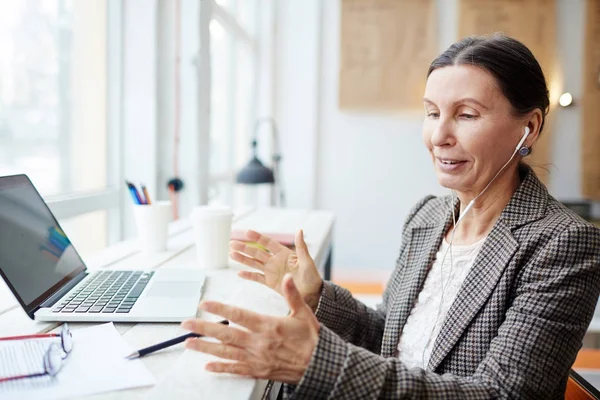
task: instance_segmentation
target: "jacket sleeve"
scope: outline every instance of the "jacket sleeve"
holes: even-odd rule
[[[581,341],[593,314],[600,290],[600,230],[589,225],[579,224],[552,239],[523,269],[516,283],[516,296],[486,356],[472,376],[462,377],[450,374],[441,375],[418,368],[408,369],[396,358],[385,358],[346,342],[325,326],[321,327],[318,342],[309,365],[298,386],[284,385],[285,398],[302,399],[379,399],[429,398],[462,399],[516,398],[525,399],[550,398],[564,392],[568,372],[581,345]]]
[[[380,352],[390,292],[390,283],[395,281],[395,276],[401,272],[407,240],[402,240],[399,256],[396,263],[396,267],[383,295],[382,302],[375,310],[368,307],[359,301],[353,298],[352,294],[347,290],[330,282],[324,282],[317,310],[315,314],[318,320],[334,332],[345,341],[364,348],[376,353]],[[411,210],[404,224],[403,230],[405,235],[410,222],[427,201],[434,197],[428,196],[419,201]]]
[[[385,302],[377,306],[375,310],[368,307],[359,301],[353,298],[350,292],[330,282],[324,282],[318,309],[315,315],[320,322],[331,329],[343,340],[364,348],[372,352],[376,353],[380,352],[381,345],[386,313],[385,310]]]

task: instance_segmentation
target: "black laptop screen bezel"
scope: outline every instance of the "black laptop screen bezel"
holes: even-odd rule
[[[76,254],[81,264],[64,278],[54,285],[28,304],[25,304],[23,300],[0,267],[0,274],[7,285],[23,309],[31,319],[34,319],[34,314],[44,302],[63,287],[83,273],[86,273],[87,268],[81,257],[71,242],[73,250]],[[27,175],[23,174],[13,175],[0,177],[0,191],[3,186],[28,185],[32,188],[42,201],[47,211],[52,218],[53,222],[62,230],[62,228],[46,203]]]

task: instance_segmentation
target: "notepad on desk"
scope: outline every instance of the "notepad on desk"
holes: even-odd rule
[[[154,385],[155,379],[140,360],[127,360],[123,358],[133,350],[123,339],[112,323],[108,323],[73,331],[73,347],[62,368],[54,378],[46,376],[9,381],[0,383],[0,396],[3,400],[14,399],[57,399],[77,397],[115,390]],[[0,342],[0,376],[11,376],[39,372],[43,372],[42,360],[46,349],[55,338],[45,338]],[[37,367],[35,359],[40,360]]]
[[[290,248],[294,248],[295,244],[295,233],[275,232],[261,232],[260,233],[273,239],[285,246]],[[245,230],[235,230],[235,229],[231,231],[231,240],[243,241],[244,242],[253,243],[246,237]]]

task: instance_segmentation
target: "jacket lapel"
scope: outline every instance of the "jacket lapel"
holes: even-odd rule
[[[428,365],[428,370],[435,371],[444,359],[456,344],[472,320],[493,292],[499,280],[519,246],[519,244],[512,233],[516,228],[541,218],[545,212],[549,196],[547,190],[528,167],[522,167],[520,171],[522,178],[522,183],[511,199],[485,241],[476,259],[447,315],[439,334],[436,339]]]
[[[446,317],[439,334],[436,339],[428,365],[428,369],[432,371],[436,369],[458,341],[469,324],[492,293],[509,262],[519,247],[510,230],[503,224],[498,224],[490,233],[483,245],[476,259]]]
[[[408,247],[409,251],[406,257],[404,271],[401,277],[401,285],[395,294],[394,301],[386,319],[386,325],[382,342],[381,353],[383,357],[392,357],[396,351],[402,329],[422,288],[429,269],[434,260],[444,234],[451,221],[451,213],[450,218],[440,219],[438,223],[415,227],[411,231],[410,242]]]

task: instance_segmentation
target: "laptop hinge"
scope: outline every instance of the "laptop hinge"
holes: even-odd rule
[[[51,307],[67,293],[76,285],[80,282],[87,276],[88,276],[88,272],[84,270],[73,279],[64,286],[60,288],[60,289],[39,305],[38,309],[41,308]]]

